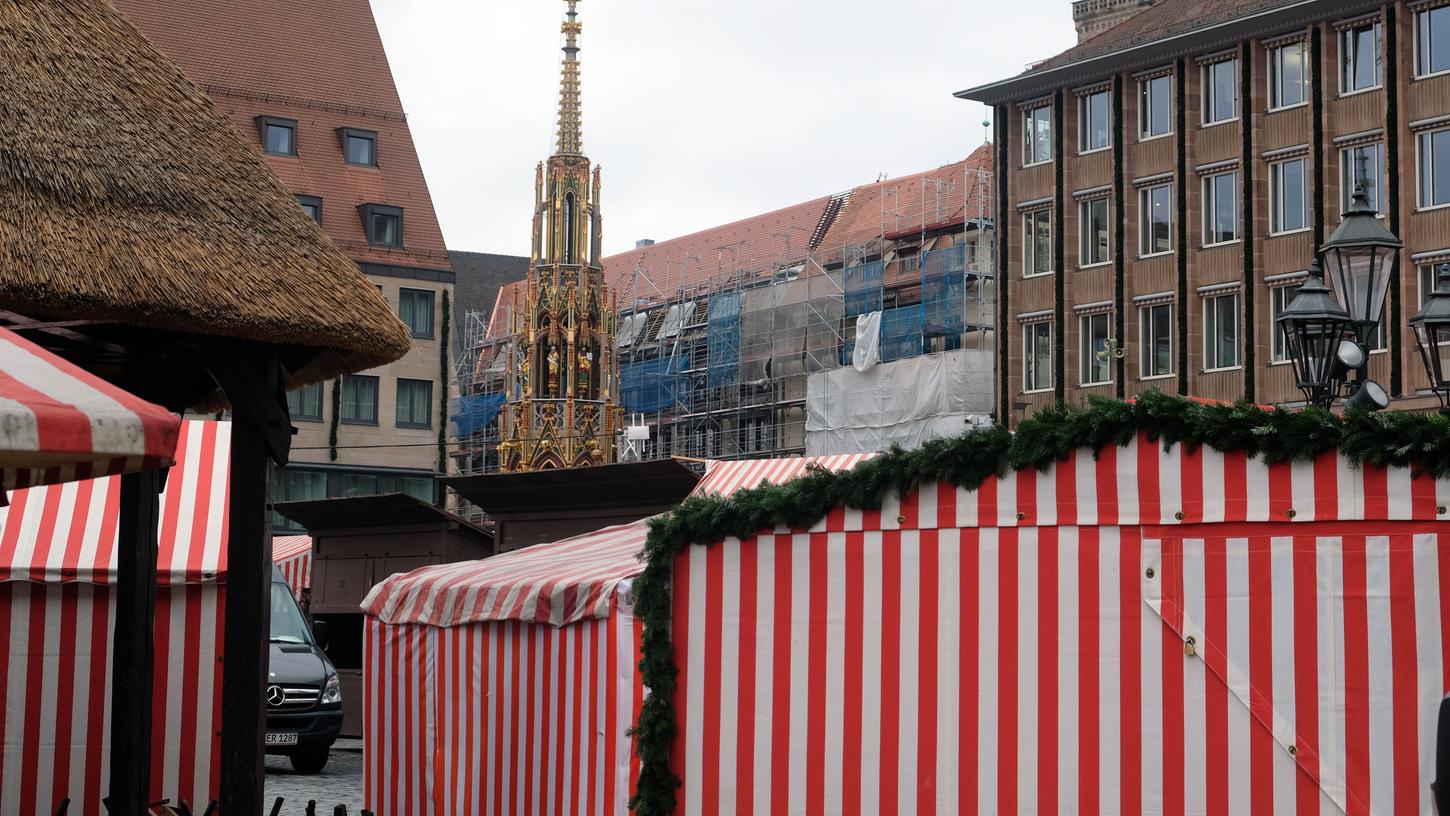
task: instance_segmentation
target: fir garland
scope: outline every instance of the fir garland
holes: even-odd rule
[[[998,301],[997,339],[999,354],[996,382],[999,404],[996,422],[1005,423],[1009,414],[1009,330],[1009,298],[1010,286],[1008,261],[1010,248],[1008,168],[1009,155],[1010,113],[1006,104],[996,106],[995,113],[998,135],[995,179],[998,208],[996,231],[997,236],[996,279],[995,291]]]
[[[1254,268],[1254,252],[1258,244],[1254,235],[1254,186],[1253,121],[1255,112],[1252,106],[1252,59],[1254,51],[1252,42],[1246,42],[1241,46],[1240,61],[1240,123],[1242,148],[1241,175],[1242,225],[1243,302],[1244,374],[1243,399],[1252,403],[1256,398],[1256,339],[1257,317],[1255,306],[1256,282]]]
[[[1113,125],[1113,154],[1112,173],[1114,220],[1114,259],[1113,274],[1114,296],[1114,337],[1117,349],[1121,352],[1124,347],[1125,335],[1125,267],[1127,251],[1125,244],[1125,204],[1124,175],[1126,171],[1124,161],[1125,121],[1124,86],[1122,74],[1114,76],[1113,98],[1115,106],[1115,113]],[[1115,354],[1115,395],[1120,398],[1125,397],[1126,383],[1126,353]]]
[[[1395,264],[1389,286],[1388,345],[1390,352],[1390,394],[1397,396],[1404,394],[1402,362],[1403,293],[1401,283],[1403,275],[1403,264]],[[1398,60],[1387,57],[1384,61],[1386,95],[1385,168],[1398,168],[1399,154],[1398,106],[1400,90],[1397,80]],[[1390,231],[1399,235],[1400,176],[1398,172],[1388,170],[1382,175],[1388,181],[1388,190],[1377,191],[1384,199],[1384,208]],[[1396,7],[1392,4],[1385,8],[1385,55],[1397,55]]]
[[[1055,399],[1060,402],[1065,398],[1065,338],[1067,331],[1065,320],[1065,282],[1066,274],[1064,226],[1066,220],[1064,186],[1065,145],[1063,141],[1065,130],[1063,119],[1065,108],[1063,91],[1059,90],[1054,94],[1053,111],[1054,147],[1055,222],[1053,235],[1055,262],[1054,287],[1054,362],[1053,383]]]
[[[1176,66],[1176,176],[1177,180],[1176,201],[1176,291],[1177,391],[1181,396],[1188,393],[1188,221],[1187,128],[1187,90],[1187,62],[1180,57]]]
[[[1450,416],[1393,411],[1373,413],[1351,409],[1342,416],[1314,407],[1296,411],[1261,408],[1247,403],[1207,404],[1150,390],[1131,403],[1092,396],[1087,406],[1056,406],[1022,420],[1015,435],[999,425],[973,430],[954,438],[932,440],[916,450],[892,449],[842,474],[814,468],[798,480],[739,492],[729,497],[691,497],[651,523],[642,557],[647,565],[633,586],[634,609],[644,623],[640,680],[649,691],[632,733],[642,767],[629,807],[642,816],[661,816],[675,812],[677,779],[668,762],[678,726],[673,706],[677,672],[670,638],[671,580],[676,555],[691,544],[711,545],[728,536],[745,538],[780,525],[798,529],[811,526],[836,506],[875,510],[891,491],[906,492],[923,483],[944,482],[971,490],[989,478],[1032,468],[1045,469],[1074,450],[1126,445],[1141,431],[1162,444],[1242,451],[1271,463],[1307,460],[1335,447],[1352,463],[1413,468],[1438,478],[1450,477]]]
[[[341,377],[333,380],[332,396],[332,412],[329,433],[329,457],[331,461],[336,461],[338,457],[338,436],[341,407]]]
[[[445,288],[442,293],[442,309],[439,354],[440,371],[439,418],[437,449],[438,455],[437,466],[439,475],[447,476],[447,460],[446,435],[448,423],[449,366],[451,302],[449,290]],[[441,506],[444,501],[444,489],[440,481],[435,487],[435,502]]]

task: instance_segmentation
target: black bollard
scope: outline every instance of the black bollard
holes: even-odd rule
[[[334,816],[347,816],[347,810],[346,806],[342,804],[337,804],[334,809]]]
[[[309,800],[305,812],[305,816],[316,816],[316,804],[315,800]]]
[[[279,796],[275,798],[275,800],[270,812],[270,816],[279,816],[282,807],[284,802],[284,798]]]

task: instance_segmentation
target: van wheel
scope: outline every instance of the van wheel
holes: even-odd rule
[[[321,772],[328,762],[329,752],[325,747],[320,749],[311,749],[292,753],[289,758],[292,766],[295,771],[302,774],[316,774]]]

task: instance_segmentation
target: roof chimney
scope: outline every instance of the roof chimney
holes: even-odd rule
[[[1109,29],[1136,13],[1157,2],[1157,0],[1073,0],[1072,15],[1080,43]]]
[[[636,249],[641,249],[655,244],[655,239],[638,239],[636,242]]]

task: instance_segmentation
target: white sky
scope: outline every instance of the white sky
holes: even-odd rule
[[[606,254],[632,248],[636,238],[670,238],[890,176],[922,171],[963,158],[984,139],[984,106],[952,98],[953,91],[1019,73],[1027,63],[1056,54],[1076,41],[1067,0],[580,0],[585,150],[603,169],[602,201]],[[371,0],[447,244],[457,250],[528,254],[534,166],[553,151],[563,2],[552,0]]]

